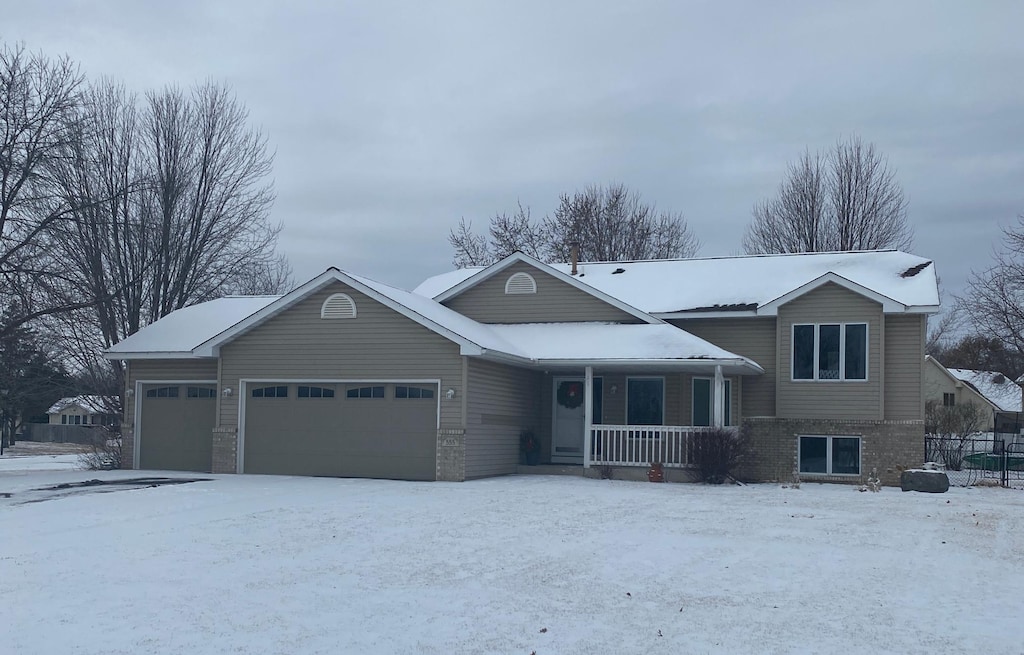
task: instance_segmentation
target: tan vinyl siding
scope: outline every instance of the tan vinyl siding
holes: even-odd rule
[[[466,290],[445,302],[448,307],[482,323],[532,323],[598,321],[637,323],[642,322],[631,315],[524,262],[517,262],[486,280]],[[505,294],[505,284],[509,277],[518,272],[529,273],[536,281],[537,290],[535,294]]]
[[[246,378],[273,380],[377,380],[440,379],[441,405],[441,428],[461,429],[462,425],[462,363],[458,345],[344,284],[334,283],[316,292],[234,340],[221,348],[221,384],[237,390],[230,398],[222,398],[219,419],[220,426],[238,426],[239,380]],[[340,292],[348,294],[357,305],[357,319],[321,319],[321,305],[329,295]],[[454,401],[443,398],[447,388],[457,392]]]
[[[885,328],[884,338],[885,346],[884,411],[886,420],[916,420],[923,419],[923,392],[924,342],[925,316],[921,314],[909,314],[905,315],[886,315],[884,320]]]
[[[735,318],[671,320],[672,324],[729,351],[752,359],[766,371],[763,375],[745,376],[742,380],[742,415],[746,417],[757,416],[774,416],[776,412],[776,360],[776,319],[772,317],[759,318]],[[734,382],[734,396],[738,396],[739,385]]]
[[[519,435],[522,430],[538,431],[540,415],[540,383],[541,373],[468,358],[467,426],[465,438],[465,475],[466,479],[515,473],[520,458]]]
[[[881,305],[858,294],[832,283],[828,283],[780,307],[778,315],[778,330],[777,415],[782,418],[882,419],[882,377],[881,373],[882,315]],[[792,336],[794,324],[820,324],[825,323],[868,323],[868,379],[864,381],[792,381]]]
[[[218,359],[172,359],[164,360],[136,359],[128,361],[127,382],[126,388],[132,389],[135,394],[135,383],[140,380],[185,381],[216,381],[218,377]],[[125,426],[134,426],[134,411],[135,405],[134,398],[125,403],[125,413],[124,422]]]

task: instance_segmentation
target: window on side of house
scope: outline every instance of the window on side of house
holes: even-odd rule
[[[384,398],[385,394],[384,392],[385,387],[381,385],[379,386],[366,386],[349,388],[346,393],[347,398]]]
[[[297,397],[302,398],[335,398],[335,389],[328,387],[301,385],[297,386]]]
[[[288,385],[276,385],[274,386],[260,387],[252,389],[251,393],[251,397],[256,398],[284,398],[288,397]]]
[[[800,436],[798,448],[799,452],[799,472],[806,474],[841,475],[859,475],[861,467],[860,455],[861,437],[843,436]]]
[[[692,378],[692,401],[693,421],[692,426],[711,426],[714,414],[714,406],[713,397],[714,381],[710,378]],[[724,383],[724,426],[732,426],[731,413],[731,380],[725,378]]]
[[[66,425],[68,422],[68,416],[62,414],[61,417],[61,423]]]
[[[951,407],[955,406],[955,393],[943,393],[943,407]]]
[[[664,425],[664,378],[627,378],[627,425]]]
[[[435,394],[433,388],[402,385],[395,385],[395,399],[433,399]]]
[[[867,379],[867,323],[840,324],[797,324],[793,325],[792,356],[792,380],[827,380],[862,381]]]

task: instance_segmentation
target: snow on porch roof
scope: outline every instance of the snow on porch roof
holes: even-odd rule
[[[659,363],[666,366],[697,365],[705,364],[710,367],[720,363],[733,371],[756,374],[764,372],[756,362],[723,349],[701,338],[668,324],[565,323],[489,324],[491,330],[539,364],[618,364],[625,365],[642,363],[649,365]]]
[[[929,310],[937,308],[939,302],[935,269],[930,260],[896,250],[816,253],[700,258],[692,259],[581,263],[576,279],[645,312],[656,315],[698,313],[751,312],[831,274],[911,309]],[[479,272],[482,268],[474,267],[450,272],[429,278],[416,288],[416,293],[434,298]],[[570,264],[551,264],[553,268],[567,274],[572,270]]]

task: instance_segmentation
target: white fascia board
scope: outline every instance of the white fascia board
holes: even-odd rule
[[[938,305],[908,305],[903,313],[934,314],[937,314],[942,308]]]
[[[197,356],[214,357],[219,356],[219,347],[245,331],[283,311],[331,282],[340,282],[347,285],[432,331],[470,350],[481,349],[479,345],[397,302],[335,268],[331,268],[313,279],[195,348],[192,352]]]
[[[755,362],[744,358],[735,359],[695,358],[695,359],[548,359],[535,360],[540,367],[560,367],[571,366],[575,367],[590,366],[606,368],[624,368],[639,367],[672,368],[684,370],[700,367],[705,367],[721,366],[725,369],[736,371],[745,371],[751,374],[764,374],[764,369]]]
[[[113,352],[107,351],[103,353],[104,359],[115,361],[121,360],[121,361],[145,359],[208,359],[212,356],[206,356],[198,355],[191,351],[155,352]]]
[[[827,283],[831,282],[881,304],[884,313],[905,313],[907,306],[893,299],[854,282],[833,272],[829,272],[757,308],[757,314],[763,316],[776,316],[779,307]]]
[[[648,324],[659,324],[665,322],[660,319],[634,307],[546,264],[535,258],[520,252],[516,252],[502,260],[478,272],[442,293],[434,297],[434,300],[441,303],[460,294],[464,291],[492,277],[515,263],[520,262],[526,263],[579,290],[623,311]]]

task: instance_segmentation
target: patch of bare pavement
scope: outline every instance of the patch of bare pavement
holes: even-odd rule
[[[105,480],[93,479],[41,487],[15,493],[0,491],[0,504],[21,505],[60,499],[79,495],[160,487],[166,485],[175,485],[207,481],[211,478],[173,477],[140,477],[134,478]]]

